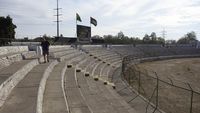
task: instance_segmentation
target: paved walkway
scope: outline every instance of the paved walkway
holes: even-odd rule
[[[0,70],[0,84],[3,82],[15,73],[19,70],[25,65],[31,61],[32,60],[24,60],[16,62],[9,66],[5,67],[1,69]]]
[[[91,113],[79,89],[79,87],[76,81],[75,74],[75,68],[71,68],[67,69],[67,70],[65,74],[65,88],[67,99],[68,104],[70,112],[73,113]]]
[[[67,113],[67,109],[62,89],[62,83],[61,85],[62,79],[62,71],[65,66],[65,62],[60,62],[60,63],[56,65],[50,74],[49,78],[47,80],[44,94],[43,107],[43,113]]]
[[[36,107],[38,91],[40,81],[43,75],[46,68],[48,67],[49,63],[44,63],[46,64],[41,64],[33,68],[27,75],[13,90],[9,96],[5,103],[0,109],[0,113],[36,113]]]

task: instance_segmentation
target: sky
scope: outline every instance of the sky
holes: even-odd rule
[[[78,24],[90,26],[90,16],[96,19],[98,23],[96,27],[92,25],[92,35],[99,35],[101,36],[110,34],[115,35],[121,31],[127,36],[132,37],[138,37],[142,38],[146,34],[151,34],[151,32],[156,32],[157,36],[161,36],[164,28],[166,32],[166,40],[170,40],[172,39],[176,40],[180,38],[185,34],[191,31],[196,32],[198,40],[200,40],[200,0],[59,0],[59,7],[62,8],[59,12],[63,15],[59,18],[63,21],[60,24],[60,33],[67,37],[74,37],[76,33],[76,23],[75,16],[77,12],[80,16],[83,22],[78,22]],[[46,34],[50,36],[56,36],[56,23],[54,22],[56,19],[56,11],[54,10],[56,7],[56,0],[0,0],[0,16],[5,16],[9,15],[13,18],[13,22],[17,25],[16,34],[16,38],[21,38],[25,37],[34,38]]]

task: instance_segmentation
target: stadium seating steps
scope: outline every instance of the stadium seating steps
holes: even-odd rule
[[[130,104],[115,91],[116,87],[114,83],[114,76],[121,66],[122,62],[124,56],[132,55],[138,58],[145,57],[159,56],[178,55],[199,54],[199,50],[192,48],[175,48],[153,47],[152,48],[146,47],[120,46],[116,46],[106,48],[101,46],[83,46],[77,49],[67,46],[50,47],[50,62],[46,63],[43,63],[43,57],[34,51],[29,51],[27,47],[1,47],[0,62],[0,113],[66,113],[74,113],[78,112],[89,113],[140,113],[136,110]]]

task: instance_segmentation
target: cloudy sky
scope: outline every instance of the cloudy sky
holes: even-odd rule
[[[143,37],[147,33],[156,32],[157,36],[161,36],[163,29],[167,31],[166,39],[177,39],[181,37],[188,32],[195,31],[199,40],[200,40],[200,0],[59,0],[59,4],[62,9],[60,11],[62,15],[61,17],[62,23],[61,21],[60,33],[66,36],[75,36],[75,17],[76,11],[80,15],[83,22],[77,24],[89,25],[90,16],[94,17],[98,22],[97,27],[92,26],[92,35],[98,35],[102,36],[106,34],[110,34],[115,35],[121,30],[126,36]],[[55,13],[56,15],[55,7],[56,9],[56,0],[0,0],[0,16],[5,16],[10,15],[17,26],[16,33],[17,38],[22,38],[26,36],[32,38],[46,34],[52,36],[56,35],[56,22],[52,22],[56,20]]]

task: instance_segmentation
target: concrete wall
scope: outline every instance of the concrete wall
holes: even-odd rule
[[[38,53],[38,47],[37,49],[38,45],[30,45],[28,46],[8,46],[0,47],[0,57],[5,55],[8,54],[20,53],[30,51],[37,51]],[[70,45],[61,46],[59,45],[57,46],[50,46],[50,50],[60,50],[70,48]]]
[[[70,48],[70,45],[67,45],[63,46],[59,45],[53,46],[55,45],[52,46],[51,44],[49,48],[51,50],[56,49],[69,48]],[[38,45],[30,45],[28,46],[29,50],[33,51],[37,51],[37,49]]]
[[[22,46],[35,45],[40,45],[41,42],[11,42],[11,45],[14,46]]]
[[[28,51],[28,46],[6,46],[4,47],[0,47],[0,56],[3,55],[13,53],[17,53],[21,52]]]
[[[72,46],[68,45],[63,45],[65,46],[59,45],[54,45],[49,47],[51,48],[49,49],[61,48],[68,48]]]

